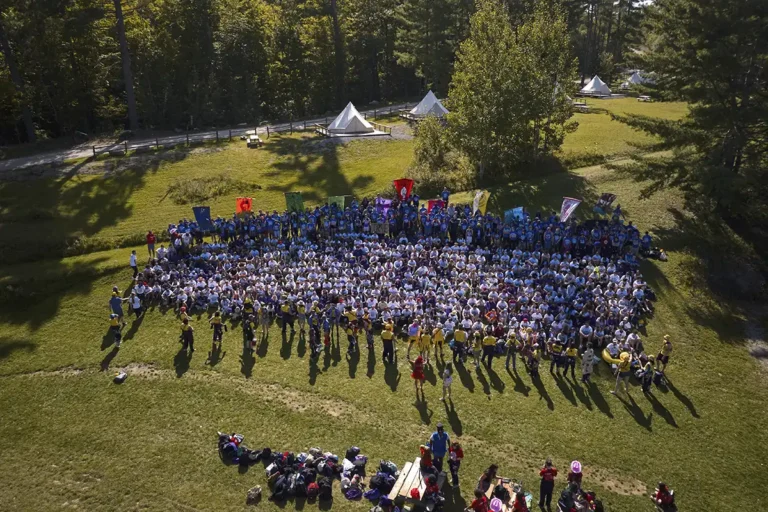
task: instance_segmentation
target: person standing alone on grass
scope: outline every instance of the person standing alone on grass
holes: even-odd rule
[[[586,349],[582,356],[582,382],[585,384],[590,384],[590,377],[593,370],[594,362],[594,353],[591,342],[586,343]]]
[[[148,250],[148,254],[150,258],[155,258],[156,255],[155,252],[156,235],[150,230],[146,236],[146,241]]]
[[[388,322],[384,324],[384,328],[381,333],[383,349],[383,353],[382,358],[385,363],[392,364],[394,355],[394,341],[393,325]]]
[[[664,373],[673,349],[671,341],[669,335],[665,335],[663,344],[656,358],[656,367],[663,373]]]
[[[189,318],[184,318],[182,322],[181,331],[181,336],[183,347],[182,349],[185,350],[189,349],[190,354],[194,352],[194,331],[193,327],[189,323]]]
[[[541,478],[540,487],[540,493],[539,508],[544,509],[546,503],[547,509],[551,509],[551,501],[554,488],[554,480],[557,475],[558,471],[553,465],[551,459],[547,458],[544,467],[540,470],[539,474]]]
[[[496,338],[492,334],[490,330],[488,330],[486,335],[482,341],[482,345],[483,355],[481,359],[484,359],[486,364],[489,369],[491,368],[493,358],[496,346]]]
[[[443,401],[447,400],[451,400],[452,371],[452,363],[447,363],[443,373],[443,395],[440,400]]]
[[[442,423],[437,423],[437,431],[432,434],[429,441],[429,446],[433,455],[433,463],[435,467],[439,472],[443,472],[443,460],[450,446],[450,439],[447,433],[446,434]]]
[[[133,271],[133,279],[137,278],[138,272],[137,258],[136,251],[132,250],[129,259],[129,265]]]

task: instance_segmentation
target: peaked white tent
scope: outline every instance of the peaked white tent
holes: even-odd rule
[[[431,115],[441,117],[448,113],[448,111],[436,97],[430,89],[418,105],[411,110],[410,114],[416,117],[423,117]]]
[[[611,91],[608,87],[596,74],[591,81],[583,88],[580,90],[581,94],[589,95],[602,96],[607,96],[611,95]]]
[[[372,125],[362,117],[350,101],[345,108],[332,122],[327,129],[331,134],[350,134],[371,133],[375,131]]]
[[[632,85],[636,85],[641,84],[646,82],[646,79],[640,76],[638,72],[635,71],[628,79],[628,80],[621,84],[621,89],[629,89]]]

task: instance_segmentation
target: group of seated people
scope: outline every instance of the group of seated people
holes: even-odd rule
[[[134,288],[143,305],[157,304],[189,313],[219,311],[222,321],[243,320],[245,343],[254,342],[259,325],[263,336],[277,318],[294,331],[295,319],[302,334],[308,330],[317,347],[342,328],[353,352],[362,333],[371,348],[374,329],[390,323],[395,333],[417,342],[421,351],[451,343],[457,362],[483,348],[491,335],[499,345],[513,346],[532,372],[537,372],[539,358],[558,347],[564,352],[574,346],[583,353],[589,343],[596,353],[606,347],[643,352],[638,330],[653,307],[654,294],[641,277],[636,257],[640,249],[650,245],[650,239],[620,217],[601,222],[560,222],[558,215],[528,215],[505,222],[497,216],[473,211],[469,205],[448,204],[446,208],[434,207],[428,212],[416,197],[382,210],[372,200],[354,201],[344,209],[329,204],[304,212],[260,214],[216,220],[215,237],[206,241],[194,222],[182,221],[169,227],[172,243],[160,249],[138,274]],[[365,226],[384,219],[390,222],[390,234],[372,234]],[[415,322],[419,328],[416,341],[410,331]]]

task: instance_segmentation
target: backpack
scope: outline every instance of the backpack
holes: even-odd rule
[[[306,495],[308,499],[316,499],[319,493],[319,485],[315,482],[311,482],[308,486]]]
[[[372,476],[369,482],[369,485],[371,489],[375,489],[382,490],[385,484],[385,482],[384,477],[379,474]]]
[[[307,488],[306,481],[304,477],[301,473],[298,473],[293,483],[291,491],[294,496],[302,497],[307,495]]]
[[[332,500],[332,484],[331,480],[327,477],[323,477],[317,482],[319,489],[318,498],[321,500]]]
[[[398,470],[397,466],[391,461],[380,460],[380,471],[394,476],[397,474]]]
[[[360,448],[355,446],[351,446],[346,452],[345,458],[349,460],[350,461],[355,461],[355,459],[360,453]]]
[[[501,483],[495,486],[493,493],[493,496],[500,499],[503,502],[509,501],[510,497],[509,490],[505,488]]]

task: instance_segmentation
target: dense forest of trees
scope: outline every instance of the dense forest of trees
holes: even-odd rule
[[[133,128],[188,128],[295,117],[335,110],[348,101],[364,103],[419,96],[431,87],[440,97],[447,94],[459,45],[468,36],[476,2],[467,0],[0,0],[0,143],[13,143],[70,134],[76,131],[91,133]],[[582,80],[598,72],[606,82],[615,77],[618,69],[629,64],[639,41],[639,28],[643,10],[637,0],[562,0],[571,51]],[[533,0],[495,0],[503,4],[514,27],[535,8]]]

